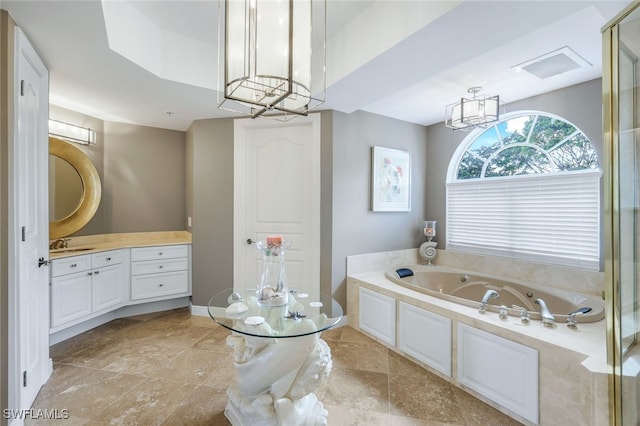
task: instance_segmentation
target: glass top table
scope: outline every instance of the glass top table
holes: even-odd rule
[[[322,293],[313,295],[290,290],[287,305],[274,307],[260,306],[257,301],[255,288],[242,291],[231,289],[226,289],[212,296],[208,304],[208,313],[216,323],[232,331],[249,336],[271,338],[290,338],[304,336],[319,333],[337,325],[343,319],[343,310],[339,303],[330,296]]]

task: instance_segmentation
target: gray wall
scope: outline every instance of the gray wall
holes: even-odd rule
[[[535,110],[553,113],[569,121],[579,128],[590,140],[596,149],[601,167],[604,161],[603,152],[602,111],[602,92],[601,79],[596,79],[591,81],[508,104],[506,104],[506,112],[514,112],[520,110]],[[442,124],[428,126],[427,133],[428,140],[427,149],[427,173],[426,180],[428,184],[425,189],[428,201],[426,212],[429,219],[438,220],[438,235],[436,239],[439,244],[438,248],[444,248],[446,244],[446,174],[449,163],[456,149],[468,133],[448,129]]]
[[[104,176],[103,201],[105,212],[105,228],[107,232],[132,232],[184,230],[186,226],[186,198],[185,194],[186,176],[186,132],[110,122],[104,122]]]
[[[209,299],[217,292],[233,286],[233,124],[233,119],[196,120],[190,127],[187,137],[187,149],[192,154],[188,160],[190,173],[187,177],[187,188],[191,188],[192,193],[189,198],[192,204],[186,207],[193,220],[191,229],[193,238],[192,263],[192,298],[194,305],[206,306]]]
[[[109,233],[184,230],[186,225],[186,196],[185,192],[186,178],[186,133],[178,131],[103,121],[97,118],[65,109],[54,105],[50,105],[50,118],[95,129],[98,142],[94,145],[74,145],[86,154],[94,164],[100,176],[102,187],[102,198],[99,208],[90,222],[74,235],[88,235]]]
[[[356,254],[403,249],[418,246],[425,238],[420,232],[422,221],[427,219],[425,193],[427,149],[427,131],[426,127],[360,111],[350,114],[333,112],[332,167],[328,168],[323,164],[323,172],[332,173],[332,288],[335,299],[346,306],[346,256]],[[371,212],[370,204],[371,148],[375,145],[408,151],[411,155],[411,178],[412,184],[410,212]]]
[[[321,114],[321,270],[320,283],[322,291],[332,293],[339,302],[346,306],[346,255],[415,247],[425,238],[418,233],[425,210],[424,183],[425,179],[426,127],[362,112],[347,114],[324,110]],[[212,119],[195,121],[187,133],[188,169],[187,188],[192,187],[192,195],[188,195],[187,212],[193,216],[193,304],[204,306],[213,294],[232,285],[233,267],[233,119]],[[369,210],[371,148],[376,145],[406,150],[412,154],[412,211],[408,213],[374,213]]]

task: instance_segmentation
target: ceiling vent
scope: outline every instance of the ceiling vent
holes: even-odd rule
[[[531,74],[540,79],[544,79],[582,67],[590,67],[592,65],[570,48],[566,46],[561,48],[527,61],[511,67],[518,71],[522,70]]]

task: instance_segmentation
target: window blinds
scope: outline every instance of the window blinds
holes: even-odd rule
[[[447,249],[484,254],[505,255],[510,257],[572,266],[595,270],[599,270],[600,196],[600,171],[585,171],[538,175],[516,176],[458,181],[447,184]]]

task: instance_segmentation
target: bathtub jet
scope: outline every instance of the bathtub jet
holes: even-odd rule
[[[594,296],[589,296],[556,289],[549,287],[535,286],[522,282],[439,266],[426,268],[420,265],[411,265],[392,269],[385,274],[388,279],[404,287],[432,296],[467,306],[480,309],[486,295],[485,311],[500,313],[500,306],[507,307],[507,315],[520,317],[523,323],[528,323],[529,319],[544,321],[543,315],[547,317],[547,323],[550,319],[535,299],[542,300],[550,316],[556,321],[569,324],[595,322],[603,319],[605,315],[603,301]],[[493,298],[491,290],[499,294],[499,298]],[[402,269],[402,274],[395,272]],[[492,303],[495,299],[497,304]]]

